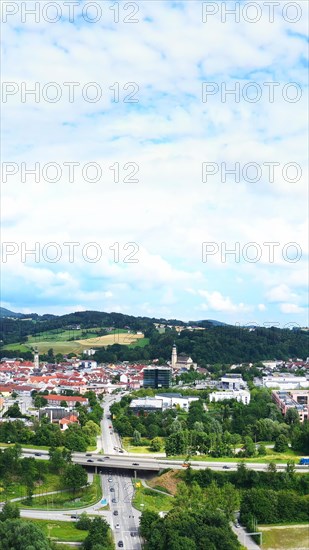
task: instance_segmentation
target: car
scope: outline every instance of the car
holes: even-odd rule
[[[107,456],[104,456],[104,459],[109,459],[111,457]]]
[[[115,492],[115,490],[112,486],[110,489],[110,492]]]
[[[112,435],[112,433],[114,432],[110,431],[110,435]]]
[[[189,463],[184,462],[182,465],[182,467],[188,468],[189,467]]]
[[[118,512],[116,509],[113,513],[113,515],[118,516]]]
[[[110,501],[113,503],[117,503],[117,499],[115,498],[114,498]]]
[[[76,519],[76,520],[80,519],[80,516],[77,514],[73,514],[69,517],[71,517],[71,519]]]
[[[122,453],[123,455],[124,451],[120,449],[119,452],[120,453]]]
[[[225,466],[224,464],[223,469],[230,469],[230,466],[226,465]]]
[[[236,521],[234,525],[235,525],[236,529],[237,528],[240,526],[238,521]]]
[[[132,464],[132,465],[136,466],[140,464],[135,462],[133,463]]]
[[[118,543],[118,547],[123,547],[124,545],[123,546],[123,541],[120,540]]]
[[[136,532],[132,532],[130,533],[131,537],[133,537],[137,536],[137,533]]]
[[[104,462],[104,459],[102,458],[97,458],[97,461],[102,462]]]
[[[36,451],[35,456],[40,456],[43,454],[39,452],[37,452]]]
[[[109,426],[110,430],[112,427],[110,424]]]
[[[120,529],[120,525],[118,522],[115,526],[116,529]]]
[[[114,481],[113,480],[112,477],[109,477],[108,480],[110,482]]]
[[[88,463],[92,463],[95,461],[91,459],[88,459],[87,461]]]
[[[86,453],[85,457],[86,456],[92,456],[92,453]]]

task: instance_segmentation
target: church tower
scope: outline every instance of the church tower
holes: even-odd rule
[[[177,348],[175,344],[175,342],[172,349],[172,353],[171,362],[172,368],[176,368],[177,360]]]
[[[34,352],[34,366],[35,370],[39,370],[39,354],[37,349],[35,349]]]

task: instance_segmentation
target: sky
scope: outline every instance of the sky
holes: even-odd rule
[[[2,2],[2,191],[1,305],[14,311],[61,314],[86,309],[187,320],[214,319],[230,323],[288,326],[307,326],[308,243],[308,132],[308,4],[304,2],[144,1]]]

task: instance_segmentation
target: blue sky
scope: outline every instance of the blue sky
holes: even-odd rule
[[[252,2],[205,2],[208,11],[219,9],[203,23],[201,1],[172,2],[149,1],[119,2],[119,22],[114,22],[113,2],[78,2],[72,23],[65,2],[53,2],[44,20],[44,1],[39,3],[38,22],[18,11],[3,24],[3,82],[11,83],[3,110],[2,158],[14,172],[2,185],[2,239],[5,244],[2,250],[2,305],[16,311],[61,313],[92,309],[188,320],[210,318],[232,323],[270,323],[307,325],[308,242],[307,237],[307,109],[308,95],[307,64],[308,4],[298,3],[300,12],[286,11],[287,1],[274,8],[274,21],[269,23],[269,13],[264,9],[258,22],[250,23],[245,18],[254,17]],[[39,162],[38,182],[33,176],[22,179],[22,165],[29,169]],[[223,11],[238,4],[240,22],[230,15],[224,24]],[[37,82],[38,98],[22,95],[22,87],[33,88]],[[238,162],[241,172],[240,181],[228,172],[224,181],[224,168],[232,170]],[[203,242],[208,244],[216,253],[202,257]],[[64,243],[76,243],[73,261]],[[71,182],[67,163],[78,163]],[[33,247],[37,242],[37,257],[22,254]],[[266,243],[276,243],[272,262]],[[53,167],[46,169],[49,162],[60,167],[58,182]],[[276,163],[272,181],[266,163]],[[224,249],[239,249],[239,255],[224,255]],[[238,87],[239,98],[223,92]],[[69,83],[74,83],[74,98],[69,99]],[[49,22],[58,13],[63,14],[59,22]],[[202,163],[210,177],[202,179]],[[259,181],[254,181],[254,169],[260,171]],[[95,24],[86,20],[100,13]],[[269,87],[273,86],[274,100],[270,102]],[[243,169],[249,162],[255,165],[247,172]],[[203,103],[202,85],[208,93]],[[57,252],[59,261],[49,261]],[[124,22],[125,16],[138,22]],[[257,262],[250,261],[257,252]]]

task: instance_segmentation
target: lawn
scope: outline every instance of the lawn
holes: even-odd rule
[[[308,550],[309,546],[309,531],[308,524],[299,524],[295,525],[275,525],[259,526],[258,530],[262,532],[263,536],[263,549],[268,550]]]
[[[28,509],[42,509],[46,508],[54,510],[65,509],[76,509],[90,506],[98,502],[102,497],[102,490],[100,476],[95,474],[93,483],[86,488],[76,491],[74,495],[72,491],[65,491],[60,493],[38,497],[33,499],[31,507],[20,503],[20,507]]]
[[[59,484],[59,476],[55,474],[48,473],[44,475],[45,479],[41,485],[37,485],[34,490],[34,494],[41,494],[45,492],[55,491],[60,489]],[[18,498],[27,496],[27,490],[25,485],[18,483],[14,483],[9,486],[7,490],[1,492],[1,500]],[[39,500],[42,497],[38,497]]]
[[[132,439],[134,438],[128,437],[123,437],[122,440],[123,448],[127,451],[134,454],[148,454],[150,453],[154,455],[158,454],[151,451],[149,446],[141,446],[136,446],[132,444]],[[164,452],[163,439],[162,442],[162,448],[160,452],[159,450],[159,454],[165,453]],[[151,440],[149,438],[149,445],[150,445]],[[142,438],[145,439],[147,438]]]
[[[135,487],[135,492],[134,497],[132,503],[135,508],[141,511],[146,510],[156,512],[164,511],[168,511],[172,508],[173,502],[173,497],[161,494],[151,489],[146,488],[140,484],[140,486],[135,486],[140,483],[138,479],[134,481]]]
[[[138,340],[135,343],[129,344],[128,348],[140,347],[144,347],[148,345],[149,343],[149,338],[142,338]]]
[[[81,542],[87,537],[88,531],[81,530],[77,529],[74,522],[61,521],[45,520],[33,519],[27,518],[27,521],[30,521],[34,523],[43,531],[46,536],[61,542]]]

